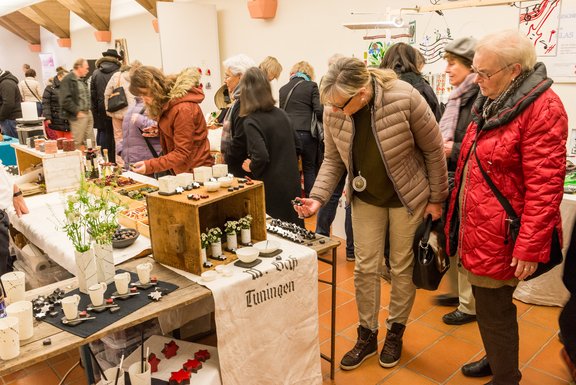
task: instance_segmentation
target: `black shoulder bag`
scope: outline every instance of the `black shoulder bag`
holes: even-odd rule
[[[413,242],[414,262],[412,281],[417,288],[433,291],[437,289],[443,276],[449,268],[450,264],[449,258],[439,245],[437,250],[430,245],[429,238],[434,226],[431,214],[428,214],[424,222],[418,228],[415,234]]]
[[[517,215],[509,201],[503,195],[493,182],[489,176],[482,167],[481,163],[476,151],[476,146],[479,134],[479,130],[472,148],[477,161],[478,167],[487,183],[495,196],[507,214],[508,231],[513,244],[515,243],[521,227],[521,218]],[[546,263],[539,263],[534,273],[523,280],[529,280],[537,277],[549,271],[556,266],[563,262],[563,258],[559,235],[555,226],[552,234],[552,238],[549,261]],[[508,242],[507,238],[504,242]]]

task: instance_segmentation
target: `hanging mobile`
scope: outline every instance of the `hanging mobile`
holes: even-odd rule
[[[352,186],[355,191],[360,192],[364,191],[366,189],[367,183],[366,178],[362,177],[360,171],[358,175],[352,181]]]

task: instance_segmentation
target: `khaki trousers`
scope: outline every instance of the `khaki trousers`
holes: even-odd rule
[[[418,207],[412,216],[405,207],[391,208],[374,206],[364,202],[356,197],[352,199],[352,223],[354,236],[355,258],[356,256],[354,275],[355,291],[360,325],[373,331],[378,329],[378,316],[380,309],[380,274],[383,263],[386,231],[389,227],[390,242],[391,289],[387,329],[394,323],[406,324],[415,299],[416,288],[412,282],[412,275],[414,259],[412,245],[415,232],[418,226],[422,223],[425,203]]]
[[[459,303],[458,310],[464,313],[472,315],[476,315],[476,304],[474,296],[472,292],[472,286],[468,280],[466,272],[461,272],[459,265],[459,256],[457,255],[450,259],[450,267],[447,273],[451,290],[450,292],[450,296],[457,297],[459,298]]]
[[[91,139],[92,146],[96,147],[96,141],[94,133],[94,121],[93,116],[91,111],[88,111],[84,117],[73,119],[75,120],[69,120],[70,127],[75,144],[76,149],[80,149],[82,145],[85,145],[87,139]]]
[[[118,153],[118,149],[122,143],[123,139],[122,122],[124,121],[121,119],[112,118],[113,131],[116,150]],[[117,154],[116,155],[116,163],[119,167],[123,167],[124,163],[123,159]]]

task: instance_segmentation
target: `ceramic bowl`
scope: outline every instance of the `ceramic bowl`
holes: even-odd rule
[[[217,265],[215,268],[216,272],[217,272],[223,276],[227,277],[232,275],[233,274],[233,270],[231,265]]]
[[[218,278],[218,274],[216,271],[212,270],[208,270],[202,273],[201,272],[201,276],[202,280],[208,282],[208,281],[212,281]]]
[[[129,228],[123,228],[116,230],[113,236],[112,244],[113,248],[125,248],[133,244],[139,236],[139,232],[135,229]]]
[[[218,190],[220,187],[220,182],[218,182],[206,181],[205,183],[204,181],[204,186],[208,192],[213,192],[218,191]]]
[[[243,262],[245,263],[249,263],[253,262],[257,258],[259,254],[259,250],[253,247],[244,247],[236,250],[236,254],[239,259]]]
[[[275,251],[279,248],[279,246],[278,242],[271,240],[267,240],[259,242],[258,242],[253,245],[255,248],[259,250],[259,252],[269,254],[267,253],[271,253]]]
[[[222,187],[230,187],[232,184],[234,180],[234,178],[226,176],[218,178],[218,181]]]

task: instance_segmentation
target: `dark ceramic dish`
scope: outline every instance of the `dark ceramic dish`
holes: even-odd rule
[[[112,242],[113,248],[124,248],[129,246],[133,244],[138,237],[139,233],[136,229],[128,228],[123,228],[116,230]]]

